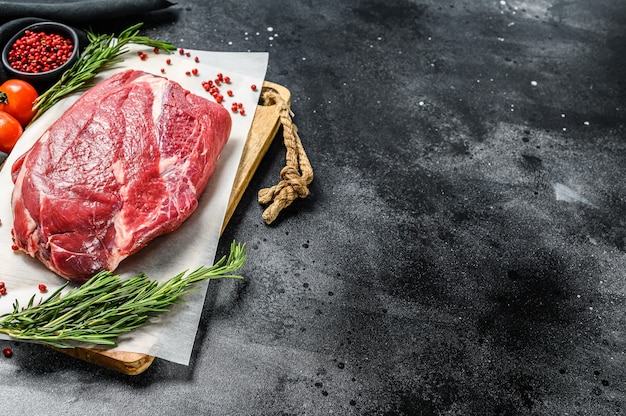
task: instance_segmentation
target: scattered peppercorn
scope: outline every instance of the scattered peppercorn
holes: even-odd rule
[[[4,295],[8,292],[7,291],[6,287],[2,287],[1,289],[0,287],[0,295]]]
[[[222,83],[231,83],[231,78],[221,73],[217,73],[214,79],[205,80],[201,81],[201,85],[204,90],[211,94],[211,95],[217,103],[222,103],[224,100],[224,96],[220,92],[220,87]],[[245,109],[243,109],[243,103],[233,102],[231,106],[231,110],[234,114],[238,113],[242,116],[246,114]],[[234,96],[234,91],[230,89],[226,91],[226,95],[230,97]],[[198,75],[197,69],[193,69],[191,72],[195,75]],[[189,75],[189,70],[186,74]],[[257,87],[253,85],[254,89]]]
[[[257,86],[254,84],[252,84],[251,87],[252,90],[255,91],[257,90]]]
[[[3,353],[5,357],[10,358],[12,357],[13,353],[12,349],[7,347],[3,349]]]
[[[47,292],[47,288],[45,284],[39,284],[38,287],[39,291],[43,293]]]

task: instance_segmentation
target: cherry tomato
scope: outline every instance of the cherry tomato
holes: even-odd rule
[[[3,111],[0,111],[0,151],[7,153],[10,153],[18,139],[19,139],[23,132],[23,128],[18,120],[9,114]]]
[[[10,114],[19,121],[22,126],[26,126],[30,122],[34,115],[33,105],[38,95],[37,91],[32,85],[25,81],[17,79],[9,79],[0,86],[0,110]]]

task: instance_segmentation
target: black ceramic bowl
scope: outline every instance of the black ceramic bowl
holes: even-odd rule
[[[36,87],[40,87],[52,84],[57,81],[60,77],[68,68],[72,66],[79,56],[79,37],[75,29],[63,24],[54,22],[42,22],[30,25],[18,31],[4,46],[2,53],[2,63],[6,72],[10,77],[21,79],[30,83]],[[73,52],[67,61],[60,66],[52,70],[45,72],[26,72],[13,68],[9,62],[9,53],[16,41],[25,35],[26,30],[34,32],[44,32],[48,34],[58,34],[71,41],[73,45]]]

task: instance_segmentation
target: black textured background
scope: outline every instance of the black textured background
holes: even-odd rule
[[[249,253],[244,282],[211,283],[191,366],[185,367],[158,360],[141,376],[121,376],[37,346],[3,342],[14,349],[14,357],[0,360],[0,407],[31,415],[159,414],[246,415],[346,414],[373,415],[626,415],[626,279],[626,184],[626,3],[620,0],[315,1],[299,0],[212,2],[181,0],[174,7],[129,18],[90,23],[96,30],[113,31],[142,19],[146,34],[189,48],[230,51],[270,51],[267,79],[290,88],[295,121],[316,173],[309,198],[294,203],[273,226],[264,225],[255,191],[275,183],[285,158],[280,136],[276,139],[225,233],[220,250],[224,253],[233,238],[248,243]]]

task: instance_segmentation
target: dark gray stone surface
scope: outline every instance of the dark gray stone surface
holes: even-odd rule
[[[245,282],[224,281],[211,284],[190,367],[158,360],[141,376],[123,376],[34,345],[1,342],[15,351],[11,359],[0,357],[0,406],[12,414],[261,415],[297,414],[422,415],[626,415],[626,271],[626,131],[626,3],[617,0],[533,1],[385,1],[261,1],[211,2],[180,0],[174,8],[138,17],[147,23],[145,33],[190,48],[230,51],[270,51],[267,79],[290,88],[295,121],[316,173],[309,198],[293,204],[272,227],[264,224],[255,191],[275,183],[285,158],[280,135],[275,141],[223,236],[222,253],[233,238],[249,244]],[[103,30],[114,30],[136,19],[102,23]]]

